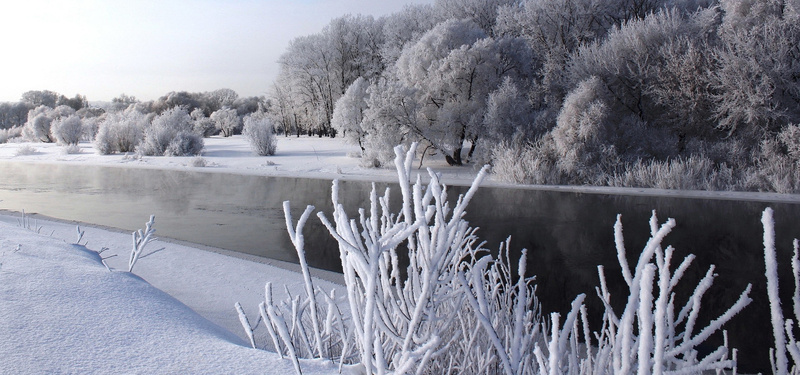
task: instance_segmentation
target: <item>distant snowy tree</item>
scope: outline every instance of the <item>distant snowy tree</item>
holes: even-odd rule
[[[23,136],[31,141],[52,143],[54,140],[51,133],[51,124],[53,120],[52,114],[52,108],[42,105],[41,105],[28,112],[28,119],[23,129]]]
[[[195,134],[196,133],[205,137],[209,137],[213,135],[217,130],[214,121],[209,118],[205,116],[205,114],[202,109],[197,108],[191,112],[190,115],[194,122],[193,128],[194,127]]]
[[[237,113],[234,109],[227,107],[218,110],[211,114],[210,118],[214,123],[216,128],[220,130],[225,138],[233,135],[235,130],[240,126],[240,120]]]
[[[57,142],[64,145],[76,145],[80,141],[83,134],[83,126],[82,121],[78,115],[71,115],[66,117],[59,117],[52,121],[51,126],[51,131]]]
[[[394,160],[393,146],[420,140],[416,133],[409,129],[420,129],[423,125],[421,111],[421,106],[416,99],[416,90],[403,85],[395,80],[379,80],[368,88],[367,106],[362,123],[362,128],[365,132],[363,143],[364,149],[361,162],[364,167],[378,167],[388,165]]]
[[[471,156],[478,140],[489,94],[501,83],[503,76],[521,74],[526,63],[519,58],[525,55],[526,45],[519,40],[512,38],[495,39],[486,37],[485,33],[470,20],[448,20],[438,25],[413,44],[405,49],[396,64],[395,71],[399,83],[414,89],[415,100],[419,103],[421,117],[408,130],[444,154],[448,163],[452,165],[463,165],[462,150],[468,140],[472,146],[466,158]]]
[[[28,91],[22,94],[21,101],[28,104],[33,107],[46,106],[51,108],[55,108],[58,104],[59,100],[64,96],[53,91],[45,90],[31,90],[33,91]]]
[[[413,5],[406,5],[401,11],[387,16],[383,26],[384,42],[381,47],[381,56],[385,63],[389,66],[393,65],[398,59],[406,45],[415,42],[425,33],[434,27],[435,25],[444,20],[431,4],[415,4]]]
[[[362,127],[364,112],[367,108],[367,100],[369,96],[367,91],[369,84],[364,78],[359,77],[350,86],[336,103],[333,114],[332,125],[337,132],[344,136],[345,140],[349,143],[358,145],[363,152],[365,149],[363,143],[366,132]]]

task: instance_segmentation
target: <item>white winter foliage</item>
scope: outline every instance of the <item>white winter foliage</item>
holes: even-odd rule
[[[98,153],[105,155],[120,152],[130,152],[134,151],[141,141],[144,133],[144,130],[148,123],[147,117],[142,113],[132,108],[128,108],[127,110],[107,113],[105,118],[99,125],[97,134],[95,138],[95,147]]]
[[[364,150],[363,142],[367,132],[362,128],[362,124],[364,117],[364,113],[367,108],[367,101],[369,97],[368,88],[370,83],[360,76],[349,86],[341,98],[338,99],[335,105],[331,122],[332,127],[345,138],[348,143],[357,145]]]
[[[51,126],[51,131],[57,142],[63,145],[75,145],[80,141],[83,134],[83,125],[79,116],[75,115],[71,115],[67,117],[59,117],[52,121]]]
[[[261,156],[275,155],[277,148],[277,139],[274,133],[272,120],[262,113],[255,113],[245,117],[242,134],[248,141],[254,153]]]
[[[211,114],[209,118],[213,121],[216,128],[220,130],[225,137],[232,136],[235,129],[240,125],[241,121],[239,118],[236,110],[229,107],[224,107]]]
[[[566,317],[556,313],[542,316],[535,294],[534,278],[526,274],[527,256],[524,250],[515,271],[511,266],[509,241],[503,244],[495,258],[480,245],[475,229],[463,219],[467,207],[486,171],[480,173],[467,193],[452,203],[447,200],[446,188],[435,173],[429,171],[430,183],[409,182],[416,143],[405,153],[398,145],[395,161],[403,204],[396,213],[390,210],[388,189],[380,196],[373,188],[368,209],[359,209],[357,218],[350,218],[339,201],[339,184],[334,182],[332,192],[334,207],[331,220],[323,213],[316,214],[339,244],[349,309],[338,309],[335,298],[315,289],[306,264],[302,230],[314,208],[308,207],[295,225],[287,201],[284,206],[289,235],[298,253],[306,287],[305,296],[291,296],[283,303],[274,302],[269,283],[260,310],[275,351],[290,358],[300,373],[298,358],[328,358],[342,364],[357,364],[366,374],[451,374],[460,373],[547,374],[688,374],[735,369],[735,355],[725,343],[702,358],[697,348],[749,303],[749,286],[728,310],[703,328],[696,324],[703,297],[712,286],[715,273],[712,265],[686,302],[677,302],[674,290],[695,258],[691,254],[674,266],[672,247],[663,248],[663,241],[676,224],[672,219],[659,226],[654,212],[650,222],[651,237],[634,266],[628,263],[619,216],[614,230],[617,252],[628,294],[614,297],[627,301],[622,310],[614,311],[603,267],[599,267],[600,286],[595,290],[605,307],[602,327],[590,327],[583,293],[575,298]],[[238,306],[243,326],[249,337],[253,328]]]
[[[194,132],[194,122],[184,107],[175,107],[165,111],[159,115],[153,118],[152,123],[144,129],[144,138],[140,144],[136,147],[137,152],[143,155],[158,156],[178,156],[199,155],[202,151],[204,145],[202,137]]]

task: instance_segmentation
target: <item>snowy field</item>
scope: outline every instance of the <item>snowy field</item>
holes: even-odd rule
[[[19,215],[0,215],[0,351],[0,374],[61,373],[177,373],[284,374],[294,372],[291,361],[279,359],[276,354],[249,348],[233,304],[239,301],[250,316],[258,316],[257,305],[262,300],[265,282],[271,281],[277,286],[285,284],[294,295],[303,287],[300,274],[275,265],[275,261],[255,261],[159,240],[149,244],[131,274],[126,272],[131,240],[130,234],[83,226],[82,246],[76,245],[77,231],[74,224],[36,219],[30,222],[30,229],[21,228]],[[305,374],[325,374],[338,371],[333,364],[307,360],[301,364]],[[318,279],[316,284],[327,290],[342,287]],[[283,298],[283,287],[276,289],[276,298]],[[335,281],[336,275],[322,275]],[[101,262],[101,256],[105,261],[111,272]]]
[[[174,169],[198,168],[208,172],[226,172],[238,174],[325,178],[339,178],[394,181],[396,179],[393,165],[388,168],[364,168],[359,165],[361,159],[351,156],[359,154],[359,147],[345,144],[343,138],[293,137],[278,137],[278,146],[276,155],[263,157],[254,155],[247,141],[240,134],[227,138],[216,136],[205,139],[205,148],[201,157],[205,161],[206,167],[193,167],[196,157],[160,157],[148,156],[138,157],[133,154],[98,155],[90,142],[80,142],[81,153],[75,154],[66,154],[63,147],[55,144],[37,143],[12,143],[0,144],[0,160],[8,160],[30,162],[98,165],[143,168]],[[431,168],[453,183],[469,184],[478,172],[472,166],[456,167],[449,167],[440,155],[425,158],[422,171],[426,168]],[[19,155],[19,150],[26,147],[35,149],[34,153],[27,155]]]

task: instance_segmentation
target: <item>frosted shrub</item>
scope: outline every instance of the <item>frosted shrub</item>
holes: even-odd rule
[[[144,251],[145,248],[148,244],[156,239],[153,235],[155,234],[154,221],[155,216],[151,214],[149,221],[145,224],[145,228],[132,232],[132,250],[129,259],[128,272],[132,272],[133,268]]]
[[[639,160],[628,166],[624,171],[611,175],[607,184],[611,186],[656,188],[662,189],[697,190],[728,190],[735,186],[736,182],[733,174],[733,170],[724,164],[716,166],[707,158],[700,156],[689,156],[691,157],[662,161],[653,160],[647,161]]]
[[[629,265],[619,215],[614,230],[617,255],[627,295],[611,296],[602,266],[598,267],[600,286],[596,290],[605,307],[601,327],[591,330],[583,293],[576,297],[564,318],[556,312],[542,318],[532,278],[526,274],[527,255],[524,249],[513,273],[507,240],[494,258],[481,246],[475,230],[463,219],[467,207],[486,171],[481,171],[471,187],[451,205],[437,174],[429,170],[430,183],[423,184],[418,176],[413,186],[409,180],[416,144],[404,155],[398,145],[395,160],[402,202],[398,212],[389,211],[389,188],[380,196],[373,186],[368,208],[359,210],[357,218],[349,218],[339,200],[339,181],[333,182],[332,197],[334,208],[331,221],[322,213],[316,214],[339,245],[349,309],[339,309],[336,298],[314,287],[306,262],[302,230],[314,208],[309,205],[295,225],[287,202],[283,203],[289,235],[297,251],[305,283],[305,295],[291,296],[281,303],[274,301],[271,283],[265,286],[265,300],[259,307],[261,317],[253,327],[240,304],[235,307],[252,346],[257,347],[255,331],[263,321],[273,348],[282,356],[288,356],[300,374],[299,358],[329,358],[341,364],[358,364],[360,373],[477,374],[564,374],[697,373],[735,369],[736,354],[724,343],[702,358],[698,348],[750,302],[750,285],[727,311],[703,327],[697,325],[702,298],[712,287],[715,267],[711,266],[685,303],[678,301],[673,291],[695,258],[692,254],[673,266],[673,247],[662,248],[663,240],[677,224],[671,219],[659,226],[655,212],[650,221],[650,238],[634,266]],[[612,308],[612,297],[626,301],[621,311]]]
[[[203,137],[193,132],[181,131],[174,137],[167,147],[164,153],[165,156],[193,156],[201,154],[204,147]]]
[[[22,136],[22,127],[12,127],[14,128],[4,129],[0,129],[0,144],[6,143],[11,139]]]
[[[694,255],[687,255],[676,268],[672,269],[674,249],[670,246],[663,248],[663,240],[677,224],[672,218],[660,226],[654,211],[650,221],[651,236],[633,269],[628,263],[622,231],[621,215],[618,215],[614,230],[618,258],[624,281],[630,293],[622,297],[628,301],[621,312],[613,310],[603,267],[599,265],[600,286],[597,291],[605,306],[602,330],[596,334],[596,349],[588,351],[590,358],[594,357],[588,365],[592,373],[639,374],[651,373],[658,374],[670,371],[678,373],[700,373],[704,371],[730,369],[735,367],[735,356],[730,358],[727,342],[701,359],[698,348],[713,334],[751,302],[749,285],[734,304],[724,313],[702,328],[697,327],[697,319],[703,297],[713,284],[715,266],[711,265],[686,302],[681,306],[676,299],[673,291],[694,259]]]
[[[79,154],[81,153],[81,149],[79,145],[75,144],[69,144],[71,145],[67,145],[62,148],[62,153],[65,154],[70,155],[75,154]]]
[[[150,125],[144,131],[144,138],[141,144],[137,148],[137,152],[142,155],[157,156],[173,156],[194,155],[199,154],[203,147],[202,137],[191,135],[194,123],[185,109],[181,107],[175,107],[165,111],[161,114],[155,117]]]
[[[492,172],[499,180],[520,184],[560,184],[565,182],[567,178],[556,166],[557,158],[553,145],[551,136],[547,135],[535,143],[503,143],[494,148],[492,155]]]
[[[558,166],[567,174],[575,177],[596,173],[589,168],[593,168],[604,158],[602,154],[606,153],[607,136],[606,121],[608,114],[607,106],[600,97],[602,82],[596,77],[591,77],[583,82],[568,95],[557,118],[556,126],[551,132],[552,138],[558,158]]]
[[[206,117],[202,109],[200,108],[196,108],[189,114],[194,121],[194,132],[200,135],[205,138],[214,135],[217,131],[214,122],[210,118]]]
[[[247,139],[254,153],[260,156],[267,156],[275,154],[277,149],[277,138],[274,133],[272,120],[262,114],[254,114],[245,117],[244,122],[243,136]]]
[[[298,358],[324,358],[338,362],[340,366],[353,363],[357,356],[356,347],[353,341],[352,328],[347,322],[338,305],[337,298],[333,290],[328,294],[319,288],[314,287],[305,256],[303,228],[314,208],[309,205],[295,225],[290,210],[290,204],[287,200],[284,204],[284,210],[288,233],[298,255],[305,288],[305,296],[293,296],[287,292],[288,296],[285,301],[276,301],[273,297],[272,285],[269,281],[265,286],[265,300],[259,304],[260,318],[253,327],[239,302],[235,304],[240,321],[253,348],[271,348],[282,357],[287,356],[292,361],[297,373],[301,373]],[[255,331],[262,322],[267,331],[270,340],[262,345],[256,342]]]
[[[38,151],[35,147],[26,144],[21,146],[16,150],[15,155],[16,156],[22,156],[33,155],[37,153]]]
[[[59,117],[52,121],[51,126],[51,132],[59,144],[66,145],[77,145],[81,139],[83,132],[83,127],[82,120],[76,115],[71,115],[67,117]]]
[[[102,121],[102,118],[98,117],[86,117],[88,118],[83,118],[82,122],[83,126],[81,140],[88,141],[93,141],[96,137],[99,130],[99,125]]]
[[[98,130],[95,140],[95,147],[98,153],[104,155],[120,152],[126,153],[134,151],[141,141],[144,133],[144,129],[147,123],[147,119],[145,115],[133,108],[119,112],[112,112],[107,114],[105,120],[99,124]]]
[[[761,142],[760,146],[755,155],[756,156],[754,166],[748,169],[745,184],[745,188],[749,190],[766,191],[774,191],[780,193],[796,193],[800,192],[800,160],[794,160],[791,154],[787,154],[782,148],[781,143],[777,140],[768,139]]]
[[[192,158],[190,162],[190,166],[200,168],[205,167],[209,165],[208,161],[202,157],[198,156],[193,158]]]
[[[475,231],[463,218],[466,208],[487,170],[481,171],[469,191],[451,208],[446,199],[446,190],[435,173],[429,171],[431,181],[425,189],[419,177],[413,187],[409,180],[416,144],[404,156],[400,147],[395,148],[395,162],[403,201],[402,212],[395,214],[389,211],[389,190],[380,199],[374,188],[371,194],[369,211],[361,210],[358,219],[350,219],[339,202],[338,181],[334,182],[332,195],[334,205],[333,224],[322,214],[317,214],[339,245],[356,341],[361,355],[361,364],[368,373],[382,373],[390,371],[401,373],[419,372],[446,373],[454,370],[463,353],[454,354],[462,337],[458,337],[460,317],[474,322],[474,317],[459,302],[465,293],[459,273],[463,259],[476,261],[479,248]],[[409,263],[402,278],[399,258],[401,252],[408,257]]]

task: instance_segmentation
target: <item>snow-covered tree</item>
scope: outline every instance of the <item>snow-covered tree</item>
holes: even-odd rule
[[[469,158],[476,144],[485,111],[488,96],[501,82],[503,76],[520,73],[523,65],[518,57],[524,56],[525,45],[518,40],[486,38],[484,32],[470,20],[447,20],[424,35],[414,44],[405,48],[397,63],[394,71],[399,83],[414,89],[415,100],[419,103],[421,118],[408,130],[444,154],[450,165],[462,165],[462,149],[467,141],[472,142]]]
[[[66,117],[59,117],[53,120],[51,124],[51,131],[57,142],[64,145],[76,145],[81,140],[83,133],[83,126],[81,118],[76,115],[71,115]]]
[[[207,117],[202,109],[197,108],[191,112],[190,115],[194,122],[194,126],[193,126],[195,133],[196,133],[205,137],[209,137],[213,135],[217,130],[214,121]]]
[[[52,108],[42,105],[41,105],[28,112],[28,119],[23,129],[23,136],[27,139],[38,142],[43,142],[52,143],[54,139],[51,134],[51,124],[53,120],[52,115]]]
[[[369,84],[364,78],[358,77],[347,89],[342,97],[337,100],[336,105],[333,112],[332,125],[340,135],[342,135],[348,143],[357,145],[361,148],[363,153],[365,149],[363,144],[366,132],[362,127],[362,123],[364,116],[364,112],[367,108],[367,102],[369,95],[367,91]]]
[[[214,123],[215,127],[221,131],[224,137],[229,137],[233,135],[235,130],[240,126],[241,122],[236,110],[228,107],[224,107],[211,114],[210,118]]]

